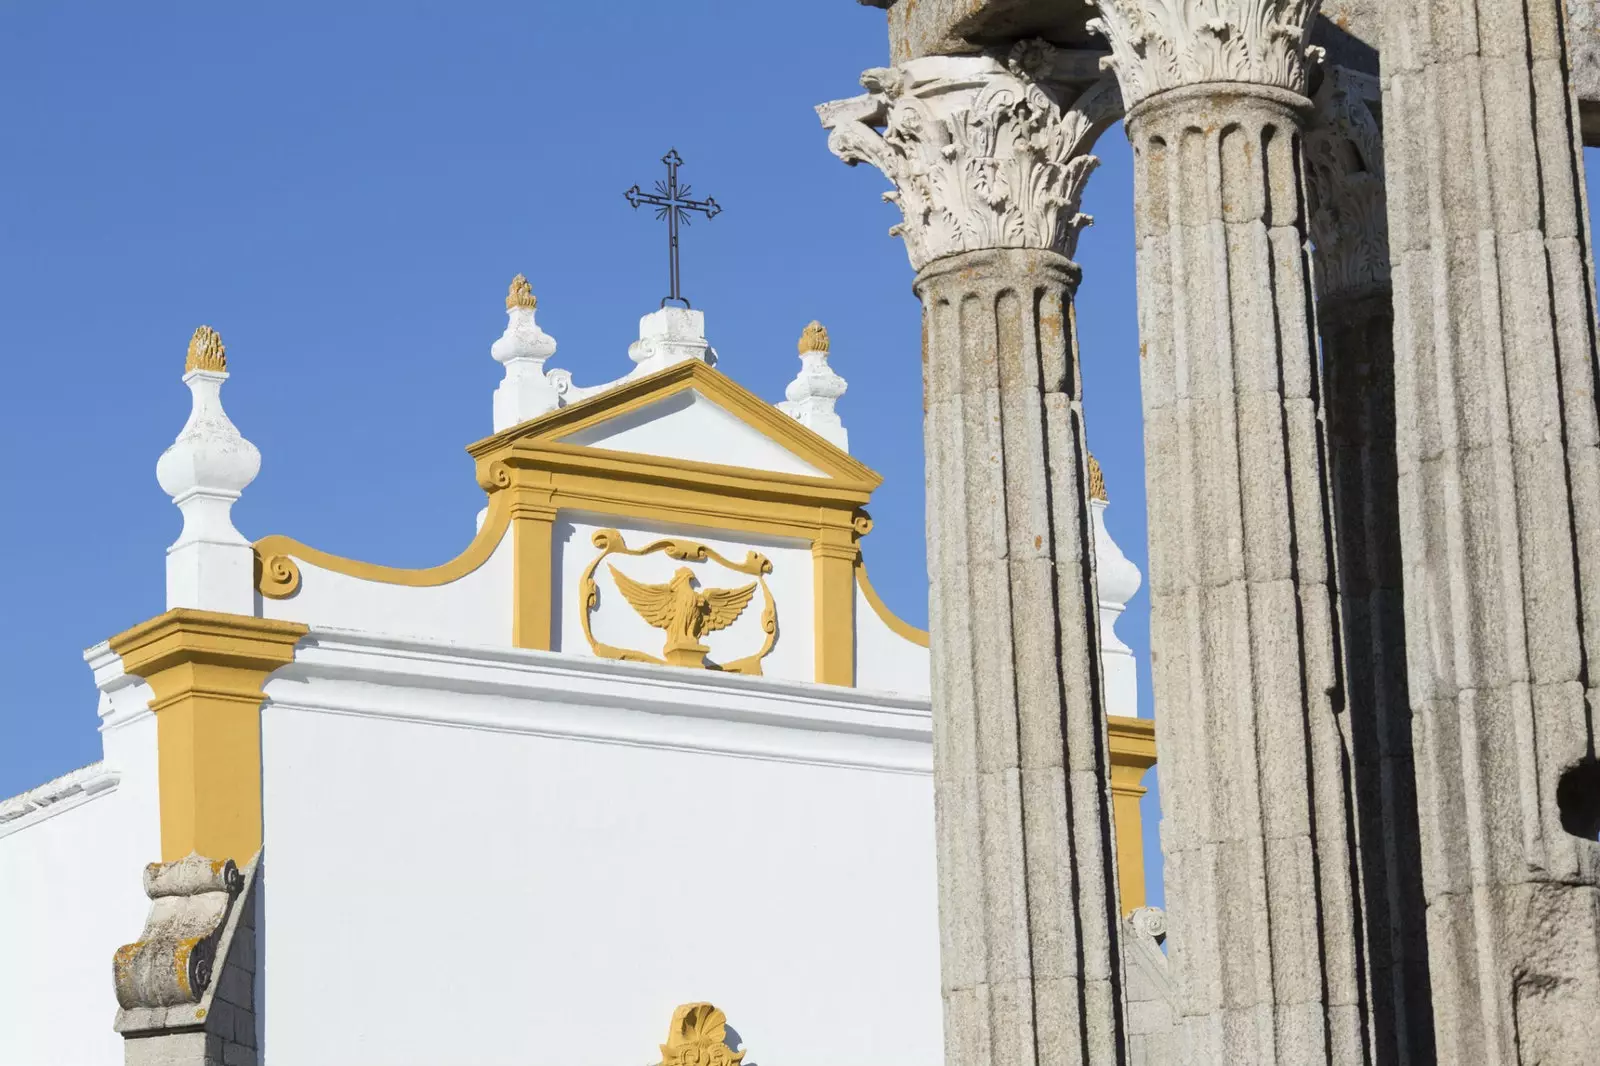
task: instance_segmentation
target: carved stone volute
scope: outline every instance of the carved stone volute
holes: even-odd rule
[[[868,94],[817,108],[830,133],[829,148],[848,164],[871,163],[896,186],[884,198],[899,205],[904,221],[889,232],[903,238],[915,269],[945,256],[996,248],[1048,249],[1072,257],[1080,229],[1093,221],[1079,210],[1086,180],[1099,161],[1088,152],[1100,133],[1122,115],[1115,82],[1108,77],[1087,87],[1050,79],[1058,51],[1042,41],[1019,42],[1004,60],[988,56],[931,56],[894,67],[869,70],[861,77]]]

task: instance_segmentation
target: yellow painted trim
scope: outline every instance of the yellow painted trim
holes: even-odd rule
[[[257,586],[265,597],[287,598],[301,587],[298,559],[329,571],[369,581],[415,587],[439,586],[470,574],[488,560],[509,529],[514,539],[513,645],[522,648],[551,650],[558,606],[553,602],[554,524],[561,511],[641,521],[712,533],[737,532],[810,544],[816,559],[816,680],[848,686],[854,681],[854,592],[850,585],[859,539],[871,529],[862,509],[883,479],[876,472],[717,371],[697,361],[688,361],[503,431],[467,447],[477,462],[479,484],[489,493],[489,513],[477,537],[458,558],[421,571],[381,566],[323,553],[285,536],[269,536],[257,542]],[[822,472],[822,476],[794,475],[562,443],[562,438],[692,389]]]
[[[293,661],[295,645],[309,630],[299,623],[176,608],[113,637],[109,645],[122,659],[126,673],[146,679],[155,693],[149,705],[156,716],[162,859],[173,862],[193,852],[213,858],[246,862],[262,845],[260,715],[265,680],[271,672]]]
[[[258,590],[267,598],[282,599],[294,595],[300,588],[301,575],[294,559],[299,559],[325,570],[373,582],[414,587],[429,587],[443,585],[468,575],[488,561],[503,537],[511,519],[510,500],[491,497],[483,525],[467,548],[453,560],[435,567],[423,569],[398,568],[363,562],[326,553],[287,536],[270,535],[257,540],[254,545],[258,565],[256,577]]]
[[[480,459],[499,451],[512,442],[540,440],[553,444],[591,427],[615,419],[688,390],[696,391],[824,473],[825,477],[804,479],[868,482],[875,489],[882,478],[864,464],[737,383],[698,360],[690,360],[610,389],[603,393],[523,423],[469,446],[469,453]],[[682,460],[660,460],[675,466],[707,467],[711,464],[686,463]],[[733,467],[710,467],[714,469],[741,469]]]
[[[814,642],[815,678],[818,682],[849,687],[855,685],[855,600],[854,573],[859,557],[855,530],[824,529],[812,545],[814,585]]]
[[[1146,877],[1140,800],[1148,790],[1140,784],[1143,776],[1157,761],[1154,720],[1109,715],[1108,724],[1114,828],[1116,837],[1118,877],[1123,913],[1128,914],[1146,905]]]
[[[887,606],[878,594],[868,578],[865,564],[863,560],[858,562],[855,571],[856,582],[874,612],[894,633],[907,640],[924,648],[930,648],[929,631],[915,627],[898,616]]]

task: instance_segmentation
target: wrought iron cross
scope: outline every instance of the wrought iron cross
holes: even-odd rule
[[[670,252],[670,295],[662,299],[660,306],[664,307],[669,302],[676,302],[687,308],[691,306],[680,290],[679,245],[679,227],[690,225],[689,212],[702,212],[708,220],[723,210],[711,196],[703,200],[688,199],[692,187],[678,184],[677,171],[683,160],[673,148],[662,160],[667,166],[666,182],[656,181],[654,194],[643,193],[637,183],[624,194],[635,210],[643,204],[658,208],[656,218],[668,220]]]

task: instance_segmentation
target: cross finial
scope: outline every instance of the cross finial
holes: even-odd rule
[[[679,249],[679,225],[690,225],[689,212],[700,212],[708,219],[715,217],[722,209],[711,196],[703,200],[690,199],[691,186],[678,184],[677,172],[683,161],[674,148],[661,158],[667,169],[667,180],[655,182],[655,193],[643,193],[637,183],[625,193],[626,200],[636,209],[642,205],[649,205],[658,208],[656,218],[667,220],[669,232],[670,278],[671,292],[660,301],[663,308],[670,302],[679,303],[686,309],[691,306],[680,290]]]

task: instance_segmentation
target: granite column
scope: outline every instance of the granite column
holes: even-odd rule
[[[1600,1017],[1600,767],[1596,759],[1594,644],[1600,637],[1600,420],[1597,416],[1595,290],[1564,0],[1419,0],[1386,6],[1382,56],[1385,153],[1394,289],[1398,490],[1411,698],[1435,1032],[1440,1062],[1574,1064],[1594,1061],[1596,1019]]]
[[[1434,1053],[1410,710],[1407,690],[1395,440],[1393,323],[1378,77],[1345,67],[1323,69],[1305,149],[1317,288],[1317,315],[1322,341],[1340,607],[1345,651],[1347,713],[1353,762],[1366,949],[1372,985],[1372,1034],[1375,1062],[1400,1065],[1433,1063]]]
[[[1086,87],[1054,79],[1063,58],[1045,45],[1025,44],[1008,59],[930,57],[864,76],[869,95],[820,108],[833,150],[848,162],[871,162],[892,180],[923,307],[934,752],[946,1054],[949,1066],[1109,1064],[1128,1062],[1105,712],[1098,654],[1098,604],[1073,305],[1080,270],[1069,258],[1084,219],[1077,211],[1082,186],[1095,161],[1085,152],[1118,112],[1115,85],[1105,78]]]
[[[1171,957],[1179,1001],[1181,1061],[1203,1063],[1353,1064],[1369,1061],[1349,739],[1343,704],[1341,636],[1334,595],[1328,464],[1321,422],[1321,384],[1313,326],[1301,144],[1310,104],[1305,94],[1306,29],[1316,4],[1288,0],[1200,5],[1101,0],[1096,29],[1108,39],[1128,110],[1126,128],[1133,146],[1152,607],[1152,647]]]

